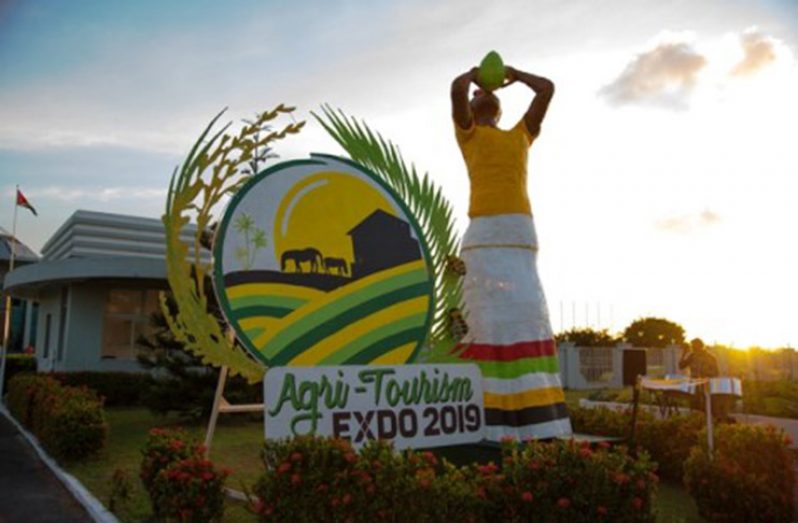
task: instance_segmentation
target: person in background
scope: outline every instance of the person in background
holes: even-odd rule
[[[689,368],[691,378],[711,378],[719,376],[717,360],[710,352],[706,350],[704,343],[700,338],[696,338],[690,341],[689,346],[685,346],[679,362],[679,369]]]
[[[679,362],[679,369],[689,368],[691,378],[714,378],[720,376],[716,357],[707,350],[703,341],[699,337],[691,340],[690,345],[685,347]],[[734,400],[731,396],[711,396],[713,418],[729,422],[729,416]],[[693,408],[704,412],[706,408],[704,394],[705,388],[709,385],[705,383],[697,388],[692,400]]]

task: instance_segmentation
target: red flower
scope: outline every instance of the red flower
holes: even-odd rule
[[[352,498],[351,494],[348,494],[348,493],[343,496],[342,501],[343,504],[346,505],[350,504],[352,500]]]
[[[592,454],[592,450],[591,452],[590,448],[586,447],[583,446],[580,450],[580,456],[583,458],[589,458]]]
[[[292,485],[296,486],[300,484],[301,484],[302,480],[301,475],[296,473],[291,476],[291,481]]]
[[[486,499],[486,492],[484,488],[482,487],[478,487],[476,491],[476,496],[482,499]]]
[[[542,468],[542,464],[537,460],[532,460],[531,462],[530,460],[528,467],[532,470],[538,470]]]
[[[562,497],[558,499],[557,503],[558,507],[562,509],[566,509],[570,507],[571,503],[570,499],[566,497]]]
[[[485,475],[490,474],[497,471],[498,467],[493,463],[491,462],[485,465],[479,466],[478,465],[478,470],[481,474]]]
[[[527,491],[526,491],[522,493],[521,497],[523,501],[527,502],[531,502],[533,499],[533,495],[531,492]]]
[[[290,458],[292,462],[297,462],[302,460],[302,454],[298,452],[293,452],[295,453],[292,453]]]
[[[344,455],[344,459],[350,464],[356,461],[357,458],[355,454],[350,452],[348,452]]]
[[[435,455],[431,452],[430,451],[426,451],[422,453],[422,457],[430,464],[435,465],[433,464],[437,464],[437,459]]]
[[[636,486],[637,490],[641,491],[645,490],[646,486],[646,484],[644,480],[642,479],[638,479],[636,482]]]
[[[608,509],[604,506],[601,505],[597,507],[597,514],[601,516],[604,516],[608,514]]]
[[[287,472],[291,470],[291,464],[287,462],[282,462],[284,463],[281,463],[277,470],[278,474],[282,474]]]
[[[617,473],[613,475],[613,480],[616,484],[621,485],[623,485],[629,482],[630,480],[629,476],[623,473]]]
[[[258,513],[258,514],[262,512],[265,506],[263,501],[259,499],[254,503],[253,508],[254,512]]]
[[[201,473],[201,478],[205,481],[209,481],[213,479],[214,478],[214,474],[211,472],[206,472],[208,471]]]
[[[602,449],[607,449],[611,446],[610,445],[609,443],[605,441],[602,441],[598,443],[598,446]]]
[[[639,497],[634,497],[632,501],[632,505],[633,505],[635,509],[640,510],[643,506],[643,500]]]

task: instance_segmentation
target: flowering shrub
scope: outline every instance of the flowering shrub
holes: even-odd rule
[[[795,484],[794,457],[790,450],[788,437],[769,426],[741,425],[717,425],[714,435],[715,450],[711,459],[708,452],[705,431],[700,436],[701,444],[693,449],[685,465],[685,484],[697,503],[700,514],[709,521],[716,522],[744,521],[749,522],[788,522],[793,520],[793,489]]]
[[[9,407],[13,415],[34,432],[44,447],[56,457],[71,460],[81,459],[99,450],[104,446],[108,430],[102,400],[92,391],[86,388],[66,387],[49,377],[37,375],[19,375],[14,377],[9,385]]]
[[[606,444],[592,446],[587,443],[578,444],[573,441],[544,443],[533,441],[521,446],[513,442],[503,443],[503,461],[501,469],[494,465],[476,466],[479,494],[483,493],[489,505],[487,514],[501,515],[502,521],[565,521],[569,522],[618,521],[655,521],[653,506],[658,480],[653,471],[654,467],[645,454],[636,459],[631,457],[624,447],[611,448]]]
[[[17,420],[29,429],[33,429],[33,417],[34,407],[37,397],[51,394],[54,389],[58,387],[58,383],[56,381],[41,375],[25,373],[17,375],[10,379],[8,383],[8,393],[6,402],[9,411]]]
[[[5,385],[3,393],[7,392],[11,378],[18,374],[25,373],[36,373],[37,365],[36,356],[29,354],[6,354]]]
[[[683,465],[693,447],[699,443],[700,432],[705,426],[705,417],[699,413],[672,416],[665,419],[658,419],[649,413],[640,410],[638,414],[636,440],[637,446],[645,450],[658,465],[658,473],[664,478],[674,481],[681,481],[683,474]],[[580,433],[616,437],[628,437],[631,432],[631,411],[618,412],[607,408],[586,409],[582,408],[568,409],[574,431]]]
[[[357,454],[345,440],[301,437],[292,440],[266,443],[262,455],[266,471],[254,487],[252,509],[262,521],[510,521],[593,521],[604,518],[608,521],[653,521],[653,499],[656,489],[656,478],[646,457],[634,459],[623,450],[577,445],[571,442],[532,443],[522,446],[504,445],[502,467],[493,464],[457,467],[428,452],[395,452],[387,442],[371,442]]]
[[[214,521],[221,518],[224,507],[224,495],[223,484],[230,471],[215,469],[211,461],[203,458],[205,448],[183,429],[169,429],[155,428],[150,430],[148,438],[142,451],[143,457],[140,470],[140,477],[149,495],[156,518],[169,518],[184,522],[199,522]]]
[[[217,470],[210,461],[197,456],[174,462],[159,472],[153,483],[151,491],[151,499],[158,515],[163,518],[169,518],[185,523],[198,523],[221,520],[224,509],[224,481],[229,474],[227,470]]]
[[[152,490],[156,478],[161,470],[165,469],[173,463],[194,457],[201,457],[204,450],[184,429],[172,429],[152,428],[149,433],[147,441],[141,452],[143,456],[140,471],[140,478],[148,492]]]

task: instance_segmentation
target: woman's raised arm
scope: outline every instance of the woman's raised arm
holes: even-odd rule
[[[476,81],[477,72],[477,68],[475,67],[469,71],[460,75],[453,80],[451,87],[452,115],[455,122],[461,129],[469,129],[473,123],[473,117],[468,99],[470,83]]]
[[[541,124],[547,111],[549,104],[554,93],[554,84],[548,79],[507,66],[506,68],[508,80],[508,84],[518,80],[529,87],[535,92],[535,96],[524,116],[524,121],[531,136],[536,136],[540,133]]]

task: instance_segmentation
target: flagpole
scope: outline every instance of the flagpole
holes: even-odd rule
[[[12,302],[11,294],[6,291],[3,344],[1,349],[0,358],[0,403],[2,403],[5,377],[5,372],[7,355],[10,338],[10,326]],[[17,184],[14,196],[14,207],[12,231],[11,244],[11,253],[8,272],[6,276],[14,270],[16,247],[16,232],[18,207],[17,202],[17,196],[19,192],[19,187]]]

